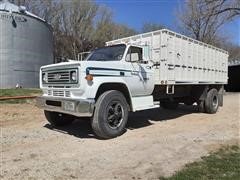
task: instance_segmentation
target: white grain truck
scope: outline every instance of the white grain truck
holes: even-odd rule
[[[43,95],[37,99],[37,103],[38,107],[43,108],[47,119],[53,126],[62,126],[70,123],[76,118],[89,117],[93,130],[97,136],[107,139],[121,135],[125,130],[129,111],[133,112],[143,110],[160,107],[168,109],[176,109],[179,103],[183,103],[187,105],[198,104],[202,112],[211,113],[216,113],[219,106],[223,106],[223,85],[227,83],[227,76],[228,52],[204,43],[165,29],[157,31],[141,34],[112,41],[106,43],[106,47],[100,48],[91,52],[87,58],[83,61],[67,62],[40,67],[40,86],[43,91]]]

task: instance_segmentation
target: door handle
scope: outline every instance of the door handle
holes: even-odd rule
[[[146,66],[147,69],[151,69],[153,67],[149,66]]]
[[[136,71],[132,71],[131,74],[133,75],[137,75],[140,74]]]
[[[124,72],[120,72],[120,76],[124,76],[126,74]]]

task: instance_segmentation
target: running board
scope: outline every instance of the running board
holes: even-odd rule
[[[138,97],[132,97],[132,104],[133,112],[138,111],[149,109],[157,108],[161,106],[159,106],[159,103],[155,102],[153,102],[153,96],[140,96]]]

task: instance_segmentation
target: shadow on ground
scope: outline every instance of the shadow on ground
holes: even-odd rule
[[[176,118],[186,115],[199,112],[197,106],[187,106],[181,105],[175,110],[166,110],[161,108],[157,108],[149,110],[141,111],[129,114],[129,117],[127,125],[127,129],[132,130],[152,125],[151,121],[161,121],[176,120]],[[52,130],[66,134],[72,135],[79,138],[96,138],[96,137],[93,133],[91,126],[90,119],[76,119],[71,125],[60,127],[54,127],[49,124],[45,124],[47,125],[43,126],[51,130]]]
[[[66,134],[72,135],[79,138],[96,138],[94,134],[93,133],[91,126],[90,120],[84,119],[85,120],[80,120],[76,119],[72,124],[66,126],[58,127],[53,127],[52,125],[48,124],[44,125],[46,126],[43,126],[51,130]]]

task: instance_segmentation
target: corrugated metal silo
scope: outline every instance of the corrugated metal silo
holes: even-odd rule
[[[5,0],[0,2],[0,88],[10,88],[14,87],[18,84],[24,87],[38,87],[39,83],[39,70],[40,66],[53,63],[53,38],[52,29],[50,25],[42,19],[25,10],[24,7],[20,7],[8,2],[9,1]]]

